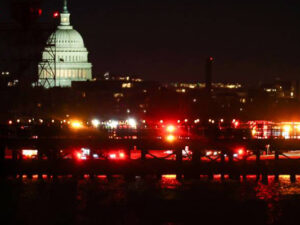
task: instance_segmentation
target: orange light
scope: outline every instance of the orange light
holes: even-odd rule
[[[167,126],[167,131],[171,133],[175,131],[176,128],[174,127],[176,126],[170,125]]]
[[[166,138],[166,139],[168,142],[172,142],[176,140],[175,136],[173,135],[168,135]]]
[[[161,178],[170,179],[176,179],[176,174],[166,174],[161,176],[163,177]]]
[[[83,127],[82,123],[79,121],[72,121],[71,123],[71,127],[74,129],[79,129]]]

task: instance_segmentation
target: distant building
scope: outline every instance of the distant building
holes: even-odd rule
[[[141,89],[145,92],[146,92],[152,89],[158,89],[160,86],[159,82],[153,81],[145,81],[138,77],[134,76],[125,75],[125,76],[110,75],[109,73],[105,73],[102,79],[94,79],[89,82],[80,82],[76,81],[72,82],[72,85],[73,89],[77,90],[96,91],[108,91],[112,92],[126,90],[134,90]]]
[[[196,90],[200,89],[203,90],[206,88],[206,84],[204,83],[172,83],[168,86],[170,86],[170,88],[175,88],[177,93],[185,93],[192,90]],[[212,83],[211,82],[210,87],[213,91],[220,90],[230,90],[234,91],[243,88],[241,84],[237,83]]]
[[[264,84],[261,85],[261,89],[269,95],[277,98],[281,98],[290,99],[299,98],[299,83],[296,81],[283,81],[278,79],[272,83]]]
[[[47,88],[58,86],[59,87],[70,87],[73,80],[74,81],[86,81],[92,79],[92,65],[88,61],[88,51],[86,50],[82,36],[70,25],[70,14],[67,8],[67,1],[65,0],[62,12],[60,15],[60,24],[55,32],[51,34],[46,44],[46,46],[42,54],[42,61],[38,64],[39,76],[39,84]],[[54,83],[54,76],[56,77],[56,81]]]

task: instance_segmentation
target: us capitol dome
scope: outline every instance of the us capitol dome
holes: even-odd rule
[[[42,61],[38,64],[39,81],[39,85],[43,86],[47,88],[58,86],[59,87],[71,87],[72,81],[86,81],[92,79],[92,64],[88,62],[88,52],[84,44],[82,36],[75,30],[73,28],[70,23],[70,14],[67,8],[67,1],[65,0],[62,12],[60,15],[60,24],[55,32],[51,34],[42,53]]]

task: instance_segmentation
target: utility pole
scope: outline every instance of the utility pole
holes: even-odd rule
[[[205,85],[206,91],[210,94],[212,90],[212,67],[214,60],[214,58],[213,57],[209,57],[209,59],[208,57],[206,61],[205,74]]]

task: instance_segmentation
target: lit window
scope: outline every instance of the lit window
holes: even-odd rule
[[[132,83],[123,83],[122,86],[122,88],[132,88]]]

